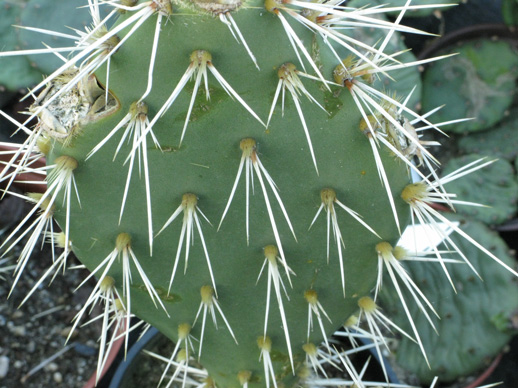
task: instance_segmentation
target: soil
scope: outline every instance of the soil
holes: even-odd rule
[[[19,281],[8,298],[13,283],[12,270],[3,275],[5,279],[0,281],[0,359],[0,388],[11,388],[19,386],[28,388],[57,387],[78,388],[83,386],[95,369],[97,361],[97,340],[101,329],[94,323],[78,329],[66,345],[66,339],[71,328],[71,321],[90,293],[93,285],[89,284],[74,292],[75,289],[88,273],[83,269],[76,270],[68,269],[65,275],[59,273],[50,286],[46,283],[39,286],[27,303],[20,307],[20,303],[40,277],[53,262],[50,247],[44,245],[42,250],[34,253],[30,259]],[[11,197],[0,202],[0,227],[3,233],[0,237],[1,242],[9,235],[13,225],[20,221],[30,207],[21,199]],[[6,257],[11,258],[3,267],[14,264],[23,245],[19,244],[17,248]],[[72,266],[79,264],[74,257],[70,257],[68,262]]]

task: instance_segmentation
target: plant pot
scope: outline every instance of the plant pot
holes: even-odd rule
[[[140,379],[134,377],[137,373],[141,373],[144,368],[140,365],[144,357],[150,358],[142,353],[142,349],[149,349],[159,342],[163,337],[161,333],[156,328],[152,327],[137,341],[130,347],[125,359],[116,368],[108,388],[127,388],[140,387],[145,388],[136,381]]]
[[[492,39],[496,37],[511,41],[514,47],[518,47],[518,31],[502,24],[480,24],[462,28],[454,31],[434,41],[420,52],[417,59],[422,59],[431,58],[443,49],[465,41],[481,38],[488,38]]]

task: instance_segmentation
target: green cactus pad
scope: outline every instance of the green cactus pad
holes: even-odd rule
[[[417,376],[421,384],[428,386],[435,376],[440,376],[440,382],[446,382],[475,373],[487,366],[502,349],[514,333],[512,322],[518,309],[518,290],[514,277],[462,238],[453,235],[452,239],[464,253],[482,277],[481,281],[466,264],[445,264],[454,282],[457,294],[452,288],[442,269],[438,263],[425,263],[409,262],[407,267],[411,276],[435,308],[441,319],[432,318],[439,334],[438,336],[415,305],[409,308],[420,333],[430,364],[430,369],[423,358],[418,347],[408,339],[402,338],[398,345],[396,353],[396,363],[406,371]],[[509,249],[500,237],[481,223],[458,216],[447,216],[451,220],[460,222],[463,230],[510,266],[517,265],[509,253]],[[404,329],[410,329],[403,311],[392,307],[397,305],[397,294],[391,290],[385,290],[382,294],[383,305],[392,315],[394,321]],[[444,257],[460,259],[458,254],[444,254]]]
[[[518,154],[518,109],[514,108],[504,120],[496,126],[489,130],[478,133],[468,135],[459,139],[457,144],[460,151],[465,154],[474,153],[484,155],[491,155],[495,157],[502,158],[512,162]]]
[[[427,111],[439,106],[446,105],[434,117],[441,122],[467,117],[473,118],[473,120],[445,127],[445,130],[457,133],[474,132],[490,128],[501,120],[512,102],[516,89],[515,85],[518,74],[518,56],[515,49],[508,43],[504,41],[494,41],[481,39],[467,42],[458,47],[449,48],[441,54],[458,53],[454,56],[433,64],[426,69],[423,80],[423,109]]]
[[[252,372],[249,388],[267,386],[260,354],[270,354],[278,382],[294,387],[299,379],[292,374],[302,367],[305,356],[302,346],[307,342],[307,318],[310,305],[304,297],[306,290],[314,290],[331,321],[322,322],[329,337],[356,308],[357,298],[370,292],[377,277],[377,257],[374,247],[379,239],[338,204],[337,200],[354,211],[386,241],[394,242],[399,235],[385,187],[381,185],[370,142],[360,129],[360,114],[347,89],[335,87],[329,92],[320,82],[300,77],[308,93],[329,110],[329,114],[303,95],[297,105],[286,90],[284,115],[278,99],[268,129],[251,113],[252,109],[266,123],[281,75],[295,68],[302,70],[277,15],[265,11],[261,2],[253,2],[231,15],[258,61],[259,71],[244,48],[234,40],[227,26],[216,18],[185,8],[175,6],[171,21],[162,25],[151,93],[145,99],[146,107],[136,104],[146,89],[156,16],[151,16],[111,58],[109,86],[112,97],[109,110],[87,110],[73,129],[75,135],[63,142],[56,141],[47,162],[52,163],[61,155],[69,155],[79,162],[74,176],[81,202],[71,199],[70,236],[75,254],[93,271],[106,257],[116,257],[131,249],[157,294],[154,301],[141,273],[133,271],[131,283],[131,312],[151,323],[175,342],[179,339],[178,328],[182,323],[192,326],[191,334],[204,345],[199,361],[220,387],[239,387],[238,373],[244,370]],[[163,150],[149,142],[146,149],[149,166],[153,246],[150,252],[145,172],[133,169],[123,216],[119,219],[129,163],[123,164],[132,144],[123,145],[118,156],[112,161],[123,130],[86,161],[86,156],[116,125],[148,115],[151,121],[189,69],[198,62],[207,65],[209,100],[202,81],[181,146],[180,139],[196,81],[187,82],[172,106],[152,128]],[[406,169],[383,147],[380,151],[402,227],[407,223],[409,209],[397,195],[410,180]],[[301,25],[292,25],[311,52],[317,56],[326,79],[332,79],[337,60],[323,42]],[[326,211],[336,214],[344,248],[331,239],[328,265]],[[115,258],[109,272],[122,294],[123,269]],[[209,316],[202,320],[203,310],[217,301],[222,313],[217,310],[218,330]],[[247,210],[246,171],[253,175],[254,189],[249,192],[249,245],[246,230]],[[303,112],[318,168],[317,175],[298,107]],[[322,192],[335,192],[335,196],[309,228],[324,200]],[[309,340],[320,344],[324,335],[316,323]],[[54,217],[65,226],[66,210],[59,204]],[[264,329],[268,285],[270,302],[266,334]],[[105,67],[96,72],[101,84],[107,84]],[[258,344],[265,334],[271,339],[271,352],[265,343]],[[103,93],[95,93],[96,103],[104,101]],[[242,159],[246,165],[235,184]],[[213,300],[203,291],[214,288]],[[129,12],[121,17],[119,24],[133,15]],[[177,269],[168,295],[177,256]],[[225,219],[220,221],[232,195]],[[138,262],[130,260],[129,266],[134,270]],[[184,249],[189,248],[188,263]],[[191,241],[185,240],[191,230]],[[279,284],[282,279],[286,293]]]
[[[518,209],[518,181],[513,171],[513,166],[507,161],[502,159],[496,161],[490,165],[473,173],[468,175],[461,180],[456,180],[445,185],[447,192],[457,194],[457,197],[466,201],[486,205],[487,207],[464,206],[462,205],[455,206],[457,212],[472,217],[489,225],[502,223],[508,220],[515,214]],[[483,157],[483,155],[471,154],[466,156],[450,160],[444,168],[441,175],[444,176],[467,164]],[[492,159],[489,155],[488,160]]]
[[[50,2],[46,0],[29,0],[23,10],[21,16],[21,24],[25,26],[41,28],[74,36],[72,28],[76,28],[82,31],[92,22],[87,8],[82,7],[78,9],[82,4],[76,1],[62,0],[53,0]],[[72,47],[76,45],[76,41],[60,37],[48,35],[43,35],[36,32],[23,29],[19,31],[19,44],[23,50],[36,49],[45,49],[43,42],[54,48],[61,47]],[[56,56],[52,55],[31,54],[26,57],[43,73],[49,74],[62,65],[63,61]],[[69,53],[65,52],[61,55],[67,57]],[[41,77],[37,81],[41,81]]]
[[[31,62],[24,57],[0,57],[0,84],[10,90],[16,90],[37,83],[41,81],[41,73],[32,67]],[[15,2],[8,0],[0,0],[0,30],[1,42],[0,51],[11,51],[19,49],[18,36],[20,32],[13,28],[13,24],[19,24],[22,12],[26,6],[25,2],[21,1]]]
[[[394,95],[399,99],[405,99],[412,91],[412,95],[406,105],[409,109],[417,109],[420,103],[422,89],[421,74],[419,70],[416,66],[409,66],[391,72],[386,74],[380,74],[375,80],[373,86],[380,90],[384,91],[390,95]],[[379,45],[383,40],[385,32],[378,29],[364,27],[346,30],[345,33],[371,46]],[[417,60],[415,56],[405,45],[400,33],[395,32],[386,47],[386,51],[392,53],[403,53],[396,57],[401,63],[409,63]],[[368,0],[356,0],[349,2],[348,6],[360,8],[368,5],[372,6],[372,2]],[[389,20],[385,17],[380,15],[376,16],[381,20]]]

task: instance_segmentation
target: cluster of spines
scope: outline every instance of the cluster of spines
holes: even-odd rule
[[[143,3],[89,0],[94,26],[86,33],[78,32],[79,37],[71,37],[78,45],[63,51],[80,52],[33,90],[38,91],[48,82],[59,77],[78,61],[82,60],[77,72],[72,75],[65,86],[43,104],[33,109],[31,117],[38,116],[44,123],[32,131],[19,124],[29,135],[29,140],[14,153],[8,167],[15,167],[17,172],[32,172],[31,162],[38,151],[37,144],[44,137],[60,138],[68,133],[56,135],[54,129],[63,132],[62,128],[45,119],[46,109],[52,102],[78,85],[103,64],[107,62],[106,104],[108,100],[109,65],[111,57],[130,35],[152,16],[158,14],[146,89],[139,101],[135,102],[127,116],[115,127],[106,140],[120,128],[127,127],[121,142],[133,132],[132,150],[129,155],[130,166],[121,209],[122,216],[135,153],[139,151],[146,162],[146,136],[150,133],[157,147],[160,147],[152,131],[153,125],[170,107],[190,79],[195,78],[194,90],[180,139],[180,145],[184,137],[197,91],[203,79],[207,86],[208,69],[224,90],[265,127],[269,124],[280,93],[288,90],[294,102],[307,139],[313,162],[318,173],[317,163],[298,97],[303,94],[312,102],[321,105],[306,90],[299,76],[320,80],[326,89],[333,84],[349,90],[363,117],[364,131],[370,142],[382,184],[385,185],[398,229],[399,222],[393,201],[393,196],[378,151],[380,141],[411,168],[415,170],[409,160],[416,156],[435,172],[432,164],[435,160],[412,129],[418,121],[438,130],[438,125],[430,124],[425,116],[419,116],[395,99],[388,97],[369,86],[369,78],[378,73],[385,73],[403,66],[396,63],[395,57],[384,54],[383,49],[391,33],[378,49],[371,49],[369,54],[363,54],[354,47],[363,45],[328,27],[333,24],[341,25],[350,15],[340,6],[287,1],[266,3],[266,9],[278,16],[303,68],[308,61],[317,76],[297,71],[295,65],[288,63],[280,66],[279,81],[266,125],[215,68],[210,53],[204,50],[195,50],[190,57],[190,64],[168,99],[151,121],[147,117],[147,107],[143,101],[152,90],[153,68],[163,17],[171,17],[172,10],[170,1],[148,1]],[[286,291],[277,267],[280,262],[291,284],[290,273],[267,192],[267,186],[272,191],[294,236],[294,231],[275,184],[257,155],[255,139],[247,138],[241,141],[242,156],[236,179],[220,222],[220,226],[230,205],[244,166],[246,177],[246,236],[249,241],[248,214],[250,179],[255,174],[260,183],[276,244],[265,248],[265,263],[268,267],[268,291],[273,283],[284,326],[286,341],[293,369],[288,327],[283,315],[281,287]],[[129,267],[133,262],[155,305],[159,304],[165,310],[160,298],[148,280],[131,248],[131,236],[122,232],[117,238],[114,249],[91,274],[102,271],[94,295],[99,291],[105,294],[99,296],[109,306],[123,303],[115,311],[124,310],[127,322],[131,314],[129,286],[131,282]],[[17,280],[40,234],[53,236],[53,232],[48,230],[58,193],[64,192],[65,208],[68,212],[73,191],[77,194],[73,172],[78,166],[78,161],[64,154],[40,172],[49,171],[47,192],[37,199],[32,211],[8,239],[9,242],[30,216],[40,211],[38,222],[26,229],[26,233],[35,228],[25,254],[20,258],[17,268]],[[215,321],[214,306],[219,311],[236,343],[232,330],[218,304],[216,285],[198,214],[206,218],[198,207],[196,194],[186,193],[164,228],[182,214],[183,220],[177,254],[172,273],[169,290],[172,286],[182,247],[185,240],[185,270],[188,262],[190,241],[195,226],[201,238],[213,286],[203,286],[201,292],[202,300],[198,313],[203,312],[203,323],[208,310]],[[323,37],[325,41],[331,40],[350,50],[360,58],[356,63],[344,61],[337,66],[334,83],[325,79],[284,15],[285,13]],[[432,183],[425,176],[421,186],[412,185],[403,191],[402,197],[409,204],[413,214],[421,223],[430,225],[436,232],[441,231],[433,217],[450,224],[446,219],[427,205],[431,202],[455,203],[442,187],[446,181],[458,178],[483,166],[474,164],[442,180],[438,179]],[[333,189],[325,188],[322,192],[322,202],[313,223],[324,208],[327,214],[327,256],[329,260],[330,221],[338,249],[342,278],[342,285],[345,294],[344,270],[341,255],[343,243],[334,208],[335,203],[377,236],[372,228],[361,220],[360,216],[337,199]],[[276,387],[275,377],[269,356],[272,342],[267,335],[268,308],[267,306],[264,335],[258,339],[267,385],[270,377]],[[136,12],[112,31],[106,30],[105,22],[115,14],[114,10],[102,21],[99,15],[99,5],[112,5],[117,10]],[[113,296],[113,284],[109,286],[108,270],[115,260],[121,260],[125,273],[122,298]],[[322,327],[321,314],[326,315],[313,290],[308,290],[306,297],[308,304],[308,338],[314,313]],[[396,267],[386,246],[377,244],[381,270],[385,262],[395,285],[392,269]],[[256,60],[229,12],[219,13],[221,21],[230,23],[256,65]],[[388,127],[394,129],[406,139],[413,152],[405,154],[395,144]],[[149,248],[152,249],[153,236],[147,165],[144,164],[148,204]],[[70,249],[67,212],[62,245],[65,259]],[[455,230],[502,265],[501,261],[455,226]],[[377,310],[370,305],[361,309],[369,323]],[[303,17],[298,9],[324,13],[327,17]],[[364,22],[370,13],[364,11],[355,13],[356,20]],[[399,20],[410,6],[408,0],[391,32],[399,28]],[[414,121],[410,125],[401,118],[402,112],[413,115]],[[122,40],[116,36],[124,28],[131,28]],[[185,369],[190,356],[184,354],[180,361]],[[240,378],[244,387],[251,378],[244,373]],[[1,173],[1,180],[11,180],[14,174]],[[385,107],[388,102],[399,110],[396,114]],[[403,282],[412,293],[413,286],[405,277]],[[57,51],[49,48],[40,52],[53,53]],[[380,274],[376,291],[382,286]],[[377,22],[381,29],[387,27],[381,22]],[[438,254],[441,265],[446,261]],[[421,61],[403,65],[419,65]]]

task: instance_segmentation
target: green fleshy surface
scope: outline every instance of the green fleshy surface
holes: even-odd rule
[[[15,90],[35,84],[41,81],[41,73],[34,68],[29,60],[23,56],[16,56],[14,57],[0,57],[0,84],[10,90]],[[0,0],[0,34],[1,38],[0,47],[0,51],[13,51],[19,49],[18,36],[21,33],[13,25],[19,24],[21,15],[26,5],[24,1],[14,2],[10,0]]]
[[[302,96],[300,100],[321,174],[316,174],[298,113],[288,92],[283,116],[278,102],[268,131],[237,102],[228,97],[213,75],[209,75],[210,100],[206,101],[203,90],[199,92],[182,146],[177,147],[194,83],[189,82],[172,107],[153,128],[164,152],[148,146],[151,181],[154,234],[158,231],[179,205],[185,192],[195,193],[199,199],[198,206],[212,223],[201,222],[218,290],[218,301],[238,340],[236,345],[218,313],[219,331],[207,316],[201,363],[221,387],[238,387],[237,372],[244,369],[252,371],[254,376],[252,387],[265,387],[256,339],[263,334],[267,281],[267,272],[257,281],[264,259],[263,248],[275,241],[259,181],[255,176],[255,193],[250,199],[250,246],[246,244],[244,171],[227,215],[219,231],[217,227],[233,185],[241,156],[239,141],[247,136],[257,139],[259,158],[275,182],[297,235],[297,241],[293,238],[276,200],[268,187],[268,194],[288,264],[297,275],[291,275],[292,289],[280,267],[290,300],[283,296],[296,369],[306,357],[300,347],[306,342],[308,305],[303,296],[305,290],[313,287],[333,323],[323,322],[329,336],[357,309],[357,299],[370,291],[376,279],[377,259],[374,247],[380,240],[337,206],[336,211],[345,246],[344,252],[346,297],[342,295],[341,276],[336,243],[331,239],[329,265],[326,256],[326,223],[324,214],[308,229],[321,203],[320,190],[327,187],[335,188],[339,200],[355,211],[386,240],[393,243],[399,236],[385,190],[381,185],[369,142],[359,129],[360,114],[346,90],[324,91],[317,81],[301,79],[310,94],[329,109],[329,115]],[[119,212],[128,167],[122,163],[130,148],[125,145],[116,160],[112,162],[114,151],[122,134],[118,134],[87,162],[84,157],[126,114],[131,103],[139,99],[146,87],[151,44],[156,20],[155,15],[138,30],[111,60],[110,89],[122,104],[117,114],[85,127],[68,147],[55,146],[49,161],[61,154],[71,155],[80,162],[74,174],[81,199],[81,207],[73,200],[71,215],[71,238],[76,255],[92,270],[113,250],[116,236],[124,231],[132,236],[132,248],[144,270],[157,289],[167,290],[177,249],[182,223],[182,215],[154,240],[152,258],[149,253],[143,180],[134,169],[125,212],[119,225]],[[266,121],[278,82],[277,67],[289,61],[300,67],[280,22],[270,13],[252,7],[232,14],[262,69],[258,72],[242,46],[237,44],[224,24],[207,16],[191,15],[185,10],[178,10],[162,28],[152,93],[146,98],[151,118],[159,110],[186,70],[192,50],[206,49],[211,52],[214,66],[245,101]],[[132,311],[176,341],[178,323],[193,322],[200,303],[200,286],[212,284],[197,228],[185,275],[183,250],[172,289],[173,299],[163,299],[171,318],[154,306],[142,286],[139,274],[133,276]],[[290,370],[284,333],[276,301],[272,299],[267,332],[273,342],[272,356],[278,378],[288,386],[297,384]],[[398,195],[409,180],[406,168],[381,147],[380,152],[389,179],[402,225],[408,222],[408,207]],[[302,26],[293,25],[308,47],[318,47],[323,73],[330,80],[337,59]],[[115,264],[109,274],[121,285],[121,268]],[[316,325],[309,339],[318,344],[324,338]],[[202,333],[199,319],[191,333],[198,339]],[[55,216],[63,225],[65,212],[62,208]],[[105,68],[96,73],[104,83]],[[267,37],[256,31],[268,31]]]
[[[486,205],[487,207],[466,206],[460,205],[454,207],[458,213],[470,216],[489,225],[499,224],[511,219],[518,209],[518,181],[514,173],[512,165],[506,160],[501,159],[486,167],[445,185],[446,192],[457,194],[457,198],[466,201]],[[454,171],[467,164],[483,157],[482,155],[472,154],[462,157],[453,159],[449,161],[442,171],[442,177]],[[488,156],[487,160],[495,159]]]
[[[75,36],[76,34],[71,28],[75,28],[81,31],[85,31],[85,26],[90,26],[91,18],[87,7],[81,7],[87,3],[74,0],[29,0],[21,15],[21,22],[22,26],[35,27],[50,30]],[[43,42],[53,48],[75,46],[77,41],[69,39],[48,35],[43,35],[36,32],[25,30],[20,30],[19,35],[19,45],[22,50],[37,49],[45,49]],[[31,54],[26,57],[43,73],[49,74],[59,67],[63,64],[62,60],[56,56],[52,55]],[[68,57],[68,52],[61,53],[64,57]]]
[[[412,92],[412,94],[406,105],[409,109],[417,110],[420,104],[422,89],[421,75],[419,69],[414,66],[408,67],[389,72],[387,75],[381,74],[377,76],[373,86],[379,90],[386,92],[389,96],[394,97],[401,102]],[[409,63],[417,60],[415,56],[405,45],[400,33],[395,32],[383,51],[385,54],[391,54],[403,52],[395,58],[402,63]],[[348,35],[366,44],[379,47],[386,34],[384,30],[363,27],[344,31]],[[361,8],[367,6],[373,6],[372,2],[368,0],[357,0],[349,2],[348,6]],[[372,15],[382,20],[388,20],[385,16],[379,15],[378,16]]]
[[[475,373],[488,365],[515,333],[511,321],[518,308],[518,290],[514,276],[463,238],[454,233],[451,238],[477,270],[483,280],[480,280],[466,264],[445,264],[453,280],[458,293],[455,293],[439,263],[404,262],[406,268],[414,281],[431,303],[441,318],[440,320],[430,314],[439,334],[437,335],[415,303],[410,302],[411,296],[405,292],[411,314],[417,327],[430,363],[428,367],[418,346],[413,342],[403,337],[399,342],[395,356],[397,364],[406,371],[418,377],[422,385],[428,386],[435,376],[439,376],[441,382],[448,382]],[[462,217],[448,215],[449,220],[461,222],[461,229],[511,267],[517,267],[504,241],[495,233],[479,222]],[[409,333],[411,332],[407,319],[397,299],[397,295],[390,285],[390,280],[386,278],[386,285],[382,294],[382,303],[394,322]],[[450,253],[443,256],[450,258],[461,259],[457,254]]]
[[[513,161],[518,154],[518,108],[513,108],[503,121],[496,126],[486,131],[467,135],[459,139],[458,143],[459,151],[466,154],[473,153],[484,155],[491,155],[499,158],[503,158],[509,161]]]
[[[439,106],[446,105],[434,115],[437,122],[447,121],[472,116],[473,120],[444,127],[446,131],[458,133],[474,132],[490,128],[504,118],[505,112],[512,102],[516,89],[515,85],[518,74],[518,55],[508,42],[502,41],[494,41],[481,39],[467,42],[458,47],[453,47],[437,54],[459,53],[429,66],[425,72],[423,80],[423,109],[427,111]]]

